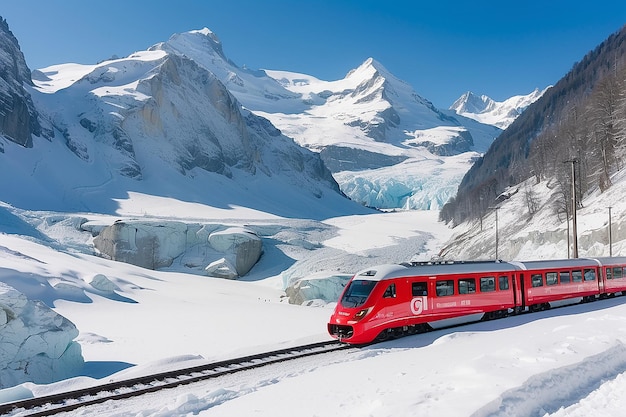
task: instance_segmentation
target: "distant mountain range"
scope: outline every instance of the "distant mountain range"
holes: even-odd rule
[[[236,193],[258,193],[259,208],[284,216],[291,192],[304,193],[318,200],[342,198],[342,193],[362,205],[380,208],[438,209],[453,195],[464,173],[500,133],[501,129],[449,111],[437,109],[371,57],[339,81],[323,81],[305,74],[241,68],[228,59],[217,36],[207,28],[173,35],[170,39],[122,59],[114,59],[91,65],[64,64],[33,71],[32,77],[8,25],[3,21],[0,38],[3,54],[0,63],[3,78],[0,123],[5,140],[33,149],[27,154],[0,141],[0,151],[5,153],[1,171],[24,183],[5,183],[0,190],[5,201],[27,208],[78,209],[88,210],[118,195],[122,189],[187,198],[211,204],[237,203]],[[170,175],[186,176],[186,187],[168,186]],[[268,186],[250,188],[252,177]],[[206,196],[206,181],[214,187]]]
[[[468,117],[483,123],[493,125],[505,130],[530,104],[531,104],[541,97],[549,87],[543,90],[536,89],[528,95],[520,95],[514,96],[502,102],[498,102],[485,95],[479,96],[469,91],[465,93],[451,105],[450,109],[463,116]]]
[[[218,37],[207,28],[173,35],[169,40],[151,48],[187,56],[216,75],[246,108],[267,119],[282,132],[302,145],[319,153],[346,195],[364,205],[380,208],[406,208],[437,209],[453,195],[463,174],[501,132],[499,128],[458,115],[452,111],[437,109],[427,100],[419,96],[409,85],[393,76],[382,64],[370,58],[351,71],[342,80],[330,81],[320,80],[310,75],[276,70],[253,70],[238,67],[226,57]]]

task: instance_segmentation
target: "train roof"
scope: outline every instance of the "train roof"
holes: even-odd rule
[[[596,261],[601,265],[605,266],[608,265],[622,264],[626,264],[626,257],[622,256],[617,256],[615,257],[600,257],[592,258]]]
[[[354,279],[378,281],[402,277],[417,276],[433,276],[466,273],[493,273],[515,271],[521,268],[511,263],[499,261],[481,261],[473,262],[457,262],[429,263],[405,265],[382,265],[369,268],[361,271],[356,274]]]
[[[524,262],[512,261],[511,263],[518,266],[519,268],[524,270],[531,269],[564,268],[573,267],[598,266],[598,262],[592,259],[588,258],[573,258],[571,259],[547,260],[523,261]]]
[[[494,273],[538,269],[586,267],[602,265],[626,265],[626,257],[599,257],[597,258],[579,258],[552,260],[516,261],[507,262],[501,261],[484,261],[430,262],[406,264],[385,264],[371,267],[358,272],[353,279],[379,281],[402,277],[429,276],[470,273]]]

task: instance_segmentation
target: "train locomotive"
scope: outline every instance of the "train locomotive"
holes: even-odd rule
[[[598,299],[626,293],[626,257],[602,257],[518,262],[514,261],[432,262],[389,265],[382,265],[366,269],[355,274],[346,286],[328,323],[328,332],[333,337],[349,344],[365,344],[386,339],[475,321],[501,318],[513,314],[538,311],[557,306],[594,301]]]

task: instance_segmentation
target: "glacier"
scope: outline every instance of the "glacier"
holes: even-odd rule
[[[26,381],[42,384],[49,383],[74,376],[81,371],[84,363],[80,345],[74,339],[79,335],[75,325],[40,301],[29,300],[25,295],[4,282],[10,274],[16,279],[20,272],[0,267],[0,336],[0,388],[13,386]]]

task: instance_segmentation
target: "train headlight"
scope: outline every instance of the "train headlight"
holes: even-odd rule
[[[368,314],[371,309],[372,308],[367,308],[359,311],[354,315],[353,320],[356,322],[360,321],[362,319]]]

